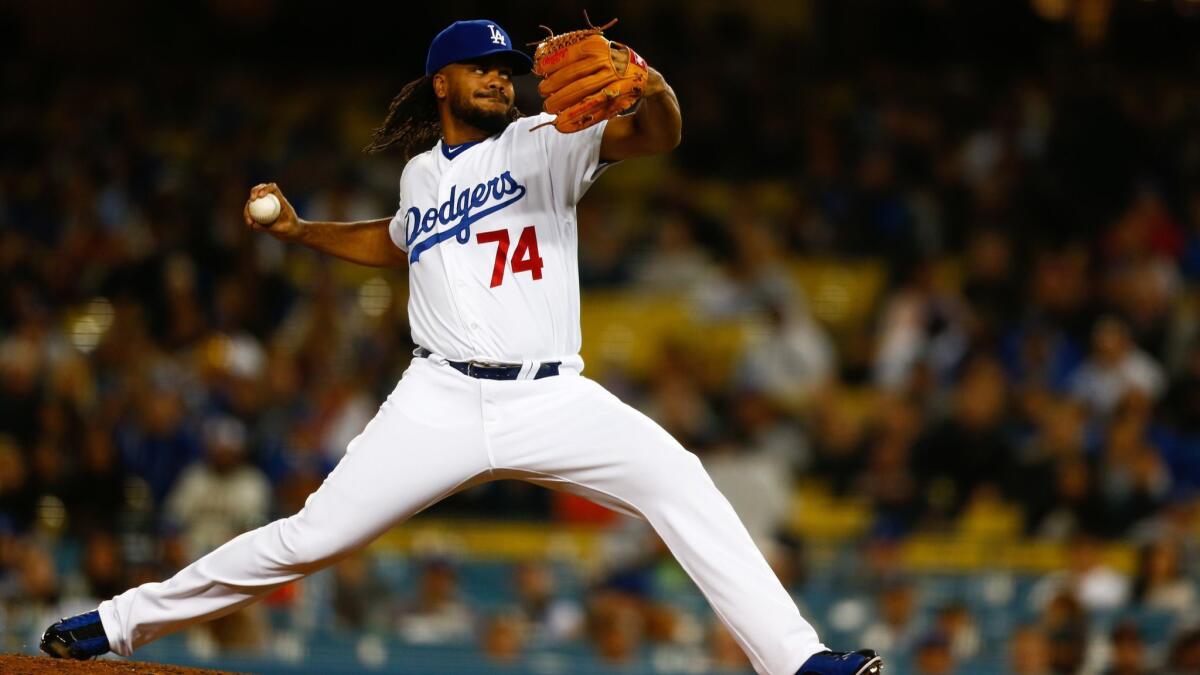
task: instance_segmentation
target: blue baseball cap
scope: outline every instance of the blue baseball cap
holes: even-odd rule
[[[426,64],[426,75],[432,75],[445,66],[454,63],[489,56],[501,55],[507,57],[513,68],[515,74],[529,73],[533,65],[530,57],[523,52],[512,48],[511,38],[496,22],[485,20],[468,20],[455,22],[435,36],[429,48]]]

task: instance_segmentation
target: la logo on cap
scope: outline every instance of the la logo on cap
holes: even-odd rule
[[[498,57],[512,67],[513,73],[518,75],[530,72],[532,63],[528,54],[512,48],[511,39],[497,21],[480,19],[456,21],[434,37],[426,57],[426,75],[432,75],[448,64],[471,61],[486,57]]]

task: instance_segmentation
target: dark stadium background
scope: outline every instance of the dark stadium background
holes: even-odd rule
[[[894,673],[1200,673],[1200,2],[1152,0],[868,1],[809,0],[794,2],[590,2],[585,9],[662,71],[681,99],[685,140],[672,156],[614,167],[579,206],[585,371],[657,420],[700,455],[826,642],[835,648],[877,647]],[[405,272],[354,268],[245,230],[239,214],[250,185],[275,180],[304,217],[379,218],[395,210],[399,158],[360,153],[399,87],[420,74],[431,36],[456,18],[493,18],[521,43],[582,26],[584,5],[557,3],[160,2],[5,2],[0,5],[0,650],[33,653],[42,627],[139,582],[162,578],[239,531],[296,511],[409,363]],[[384,537],[373,547],[232,617],[146,647],[137,658],[252,672],[746,673],[747,664],[686,576],[642,525],[532,486],[506,481],[458,495]],[[528,79],[518,83],[520,108],[537,110],[536,90]]]

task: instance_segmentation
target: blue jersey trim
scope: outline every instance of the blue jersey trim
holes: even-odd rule
[[[442,154],[448,159],[452,160],[468,148],[477,144],[482,141],[473,141],[450,146],[449,146],[442,142],[441,145]]]

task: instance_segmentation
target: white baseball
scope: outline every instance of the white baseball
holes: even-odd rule
[[[249,213],[252,219],[262,225],[268,225],[274,222],[279,216],[281,209],[281,205],[279,200],[273,193],[270,193],[260,198],[253,200],[249,205]]]

